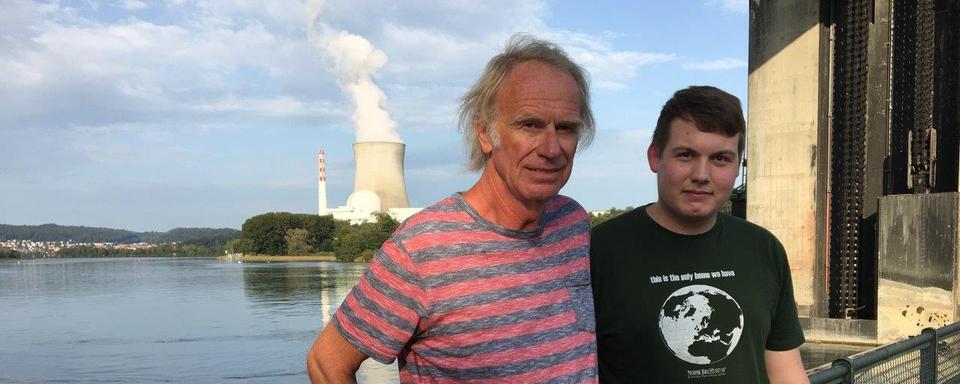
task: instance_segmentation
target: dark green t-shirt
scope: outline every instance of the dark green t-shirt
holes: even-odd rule
[[[591,232],[591,268],[597,324],[599,370],[601,383],[768,383],[764,362],[764,350],[783,351],[799,347],[804,341],[796,310],[789,267],[783,247],[775,237],[763,228],[738,218],[720,214],[714,227],[702,235],[683,235],[674,233],[660,226],[646,214],[646,207],[641,207],[600,224]]]

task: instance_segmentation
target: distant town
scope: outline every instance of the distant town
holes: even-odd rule
[[[44,241],[22,240],[6,240],[0,242],[0,248],[6,248],[17,252],[44,257],[54,257],[63,249],[78,247],[91,247],[96,249],[119,250],[144,250],[158,247],[160,245],[142,242],[126,244],[122,243],[104,242],[74,242],[70,240],[64,241]]]

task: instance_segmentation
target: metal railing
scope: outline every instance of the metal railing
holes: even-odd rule
[[[835,360],[830,367],[817,369],[809,373],[810,384],[832,384],[836,383],[851,384],[894,384],[907,383],[930,384],[949,384],[960,383],[960,321],[938,329],[926,328],[918,336],[846,358]]]

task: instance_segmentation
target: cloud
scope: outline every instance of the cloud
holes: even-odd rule
[[[68,204],[55,198],[65,185],[90,190],[68,205],[110,207],[99,195],[116,197],[117,193],[96,193],[112,186],[131,186],[146,181],[155,182],[145,191],[170,191],[189,184],[197,196],[173,197],[154,192],[148,203],[181,221],[196,214],[180,207],[215,206],[224,191],[242,194],[232,182],[246,179],[263,191],[272,186],[302,186],[288,196],[257,195],[242,213],[216,214],[231,220],[268,209],[284,209],[285,198],[312,205],[312,157],[318,143],[328,149],[331,162],[350,162],[351,95],[341,89],[339,79],[325,69],[323,58],[307,39],[309,20],[304,0],[196,0],[81,2],[38,2],[6,0],[0,16],[0,149],[8,161],[0,163],[0,185],[18,185],[20,189],[0,189],[0,198],[25,206],[7,220],[29,218],[35,207],[46,206],[53,222]],[[390,60],[368,76],[385,94],[381,104],[397,122],[399,132],[407,141],[409,174],[421,187],[410,184],[410,193],[427,203],[440,197],[436,193],[467,188],[477,175],[462,172],[463,155],[454,126],[457,101],[511,34],[521,31],[558,42],[589,71],[596,91],[628,90],[644,71],[678,59],[674,53],[624,49],[626,36],[614,32],[582,33],[553,26],[547,0],[515,1],[426,0],[399,4],[389,0],[328,0],[322,18],[331,28],[361,37]],[[636,164],[618,166],[604,151],[594,150],[595,161],[583,169],[627,175]],[[350,171],[345,171],[341,187],[331,181],[331,193],[350,190]],[[102,217],[134,221],[117,210],[104,209]],[[443,142],[448,151],[416,144]],[[636,150],[625,145],[615,147],[620,154]]]
[[[316,71],[317,64],[303,35],[271,30],[263,22],[246,20],[223,24],[202,14],[177,24],[163,25],[133,18],[110,24],[89,20],[77,20],[54,17],[49,20],[33,19],[10,34],[18,37],[12,47],[0,55],[0,82],[9,85],[0,89],[0,124],[30,129],[141,122],[159,119],[188,123],[213,120],[225,122],[235,118],[221,113],[230,105],[223,100],[261,100],[243,116],[249,117],[252,111],[260,111],[262,117],[279,117],[281,113],[292,112],[294,117],[312,113],[317,117],[329,115],[328,106],[334,104],[338,95],[323,86],[332,82]],[[62,8],[52,10],[37,6],[20,14],[68,15],[72,11]]]
[[[141,10],[147,8],[147,4],[142,1],[136,0],[124,0],[121,5],[122,8],[126,10]]]
[[[327,101],[308,101],[286,96],[280,96],[269,98],[258,98],[252,97],[242,98],[231,94],[218,99],[197,104],[192,107],[197,111],[210,112],[222,114],[229,114],[234,116],[243,115],[261,117],[286,118],[293,117],[324,117],[335,116],[340,117],[349,116],[346,105],[340,105]]]
[[[586,68],[590,74],[594,85],[600,90],[620,90],[628,87],[626,82],[636,77],[638,72],[641,67],[668,62],[675,59],[675,54],[665,53],[614,50],[613,44],[618,35],[608,32],[598,36],[566,31],[553,31],[546,33],[547,37],[562,44],[574,60]]]
[[[744,68],[747,64],[745,60],[733,58],[722,58],[714,60],[695,62],[687,62],[683,64],[683,67],[689,69],[705,71],[717,71],[738,68]]]

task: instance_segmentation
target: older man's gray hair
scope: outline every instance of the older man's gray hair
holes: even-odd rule
[[[475,125],[476,121],[485,121],[488,132],[494,145],[499,145],[499,139],[493,123],[496,118],[495,99],[508,73],[519,63],[530,61],[539,61],[568,72],[576,82],[579,90],[581,107],[580,118],[583,124],[579,131],[578,146],[588,146],[592,139],[595,131],[595,123],[590,106],[589,79],[585,70],[571,60],[557,44],[539,39],[523,34],[516,34],[507,42],[505,51],[491,59],[481,76],[471,89],[464,95],[461,101],[459,115],[459,125],[463,135],[469,156],[467,168],[474,171],[483,169],[486,163],[487,157],[482,150]]]

